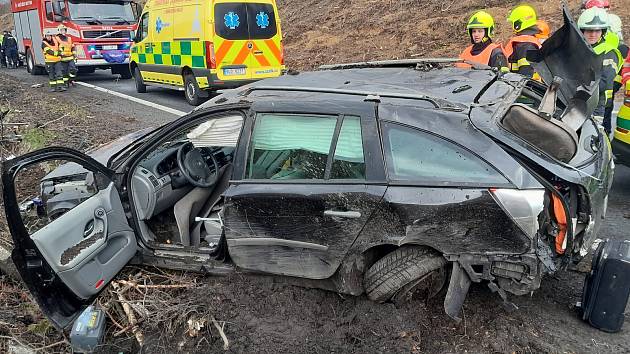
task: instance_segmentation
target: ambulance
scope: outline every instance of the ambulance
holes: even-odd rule
[[[200,105],[212,91],[236,87],[262,79],[280,76],[285,69],[280,20],[275,0],[236,1],[224,0],[149,0],[139,20],[138,29],[131,48],[130,69],[134,76],[137,92],[144,93],[148,85],[164,87],[184,91],[186,100],[192,105]]]

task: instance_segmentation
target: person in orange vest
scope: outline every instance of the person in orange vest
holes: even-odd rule
[[[66,89],[64,85],[62,68],[61,63],[61,54],[56,41],[53,35],[49,33],[45,33],[42,43],[42,50],[43,50],[46,68],[49,76],[49,84],[52,92],[59,91],[65,91]]]
[[[467,24],[466,28],[472,44],[465,49],[460,55],[459,58],[467,61],[491,66],[505,72],[509,71],[507,64],[507,59],[504,54],[500,44],[493,43],[492,38],[494,34],[494,21],[491,15],[484,11],[479,11],[472,15]]]
[[[75,48],[71,37],[67,35],[67,27],[62,24],[58,26],[58,34],[56,37],[56,41],[58,46],[61,53],[61,64],[63,71],[63,79],[66,86],[72,85],[77,73],[77,69],[75,63]]]
[[[532,78],[535,72],[527,59],[527,53],[530,51],[535,51],[541,48],[542,44],[539,38],[535,36],[541,32],[537,26],[537,18],[536,11],[530,5],[520,5],[513,9],[507,19],[511,23],[515,35],[508,41],[504,47],[504,52],[508,60],[510,71]]]

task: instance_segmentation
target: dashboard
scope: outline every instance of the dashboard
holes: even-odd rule
[[[131,185],[135,205],[140,220],[147,220],[171,207],[194,188],[190,185],[180,172],[177,160],[177,153],[179,148],[188,141],[178,141],[164,144],[152,152],[140,162],[133,175]],[[203,156],[209,160],[213,154],[220,168],[232,162],[234,149],[230,147],[200,147]],[[209,166],[214,165],[210,161]]]

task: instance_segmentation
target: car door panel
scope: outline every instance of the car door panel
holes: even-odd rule
[[[315,279],[329,278],[335,271],[370,217],[374,206],[378,204],[387,187],[370,185],[306,184],[292,184],[241,184],[230,187],[226,195],[225,224],[230,255],[237,266],[244,269]]]
[[[135,234],[128,224],[117,188],[112,180],[113,172],[85,154],[66,148],[46,148],[16,158],[4,163],[2,176],[4,205],[9,227],[14,243],[12,258],[24,282],[44,313],[57,328],[66,328],[136,253],[137,245]],[[37,216],[23,205],[24,198],[38,202]],[[59,168],[74,171],[63,176],[54,172]],[[78,189],[90,192],[77,199],[73,199]]]

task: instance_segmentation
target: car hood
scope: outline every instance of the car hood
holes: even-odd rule
[[[547,84],[551,83],[554,77],[559,77],[563,79],[559,92],[560,99],[569,107],[577,107],[582,114],[589,117],[597,105],[599,80],[602,64],[602,60],[585,40],[581,32],[577,27],[565,4],[563,8],[564,25],[544,42],[540,51],[529,53],[528,58],[536,72],[540,75]]]
[[[141,137],[155,129],[150,127],[120,137],[108,143],[87,151],[87,154],[98,162],[106,166],[110,157],[119,152]],[[57,168],[45,176],[43,180],[61,177],[64,176],[70,176],[84,173],[87,171],[81,166],[73,162],[69,162],[61,165]]]

